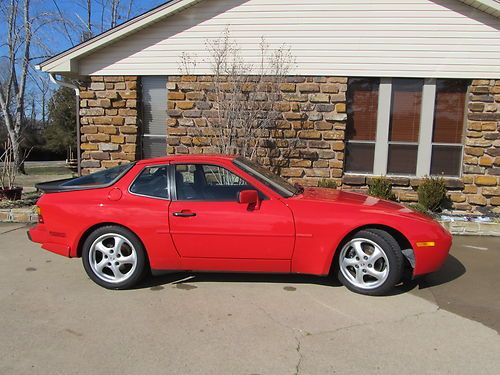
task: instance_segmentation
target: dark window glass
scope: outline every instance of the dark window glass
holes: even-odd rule
[[[390,174],[398,174],[413,175],[416,173],[417,157],[418,145],[393,144],[389,146],[388,165],[387,172]]]
[[[467,86],[467,81],[461,80],[452,80],[438,79],[436,82],[436,94],[434,120],[433,143],[454,143],[461,144],[464,124],[464,115]]]
[[[347,94],[347,115],[346,138],[347,142],[346,149],[346,164],[345,168],[347,172],[364,173],[373,173],[373,168],[375,143],[377,128],[377,121],[379,90],[380,80],[372,78],[355,78],[349,80],[349,84]]]
[[[462,146],[460,145],[455,146],[433,145],[432,150],[431,175],[459,176],[462,158]]]
[[[365,173],[373,173],[375,143],[348,143],[346,149],[346,171],[350,172]]]
[[[379,79],[364,79],[353,79],[349,80],[349,85],[347,95],[347,123],[346,134],[347,140],[356,140],[375,141],[377,124],[377,118],[379,86]]]
[[[230,171],[222,167],[213,165],[191,164],[179,164],[175,166],[176,191],[178,200],[213,201],[237,201],[239,192],[243,190],[257,190],[244,180]]]
[[[144,168],[143,170],[130,187],[130,192],[135,194],[147,196],[167,199],[169,198],[168,185],[167,166],[154,166]]]
[[[84,176],[73,179],[62,184],[62,186],[90,186],[107,185],[117,181],[121,177],[134,165],[129,163],[104,170],[100,171]]]
[[[420,79],[392,79],[392,90],[391,111],[390,122],[389,141],[406,142],[418,142],[420,122],[422,94],[424,80]]]

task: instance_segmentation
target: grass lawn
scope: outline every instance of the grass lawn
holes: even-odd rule
[[[51,161],[49,162],[27,162],[25,165],[26,175],[19,174],[16,179],[16,185],[23,187],[25,192],[31,192],[35,191],[35,184],[43,182],[67,178],[75,176],[66,166],[64,161]]]
[[[40,194],[36,192],[35,184],[50,181],[74,177],[76,174],[72,173],[66,166],[65,161],[50,161],[48,162],[26,162],[25,166],[26,174],[20,174],[16,177],[15,186],[23,186],[23,195],[21,200],[17,201],[10,201],[4,200],[0,201],[0,209],[7,208],[28,207],[34,205]]]

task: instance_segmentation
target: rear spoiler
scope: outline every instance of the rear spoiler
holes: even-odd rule
[[[65,186],[64,183],[68,182],[76,178],[66,178],[68,179],[63,179],[46,182],[36,184],[35,187],[36,189],[45,193],[53,193],[70,191],[74,191],[95,189],[102,188],[110,186],[116,182],[114,180],[111,184],[91,185],[79,185]]]

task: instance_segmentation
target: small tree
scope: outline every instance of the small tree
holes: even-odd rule
[[[280,87],[289,73],[294,61],[290,48],[284,44],[273,51],[262,37],[260,44],[260,61],[257,67],[244,61],[239,46],[231,38],[227,27],[220,37],[212,40],[207,40],[206,45],[209,57],[205,62],[210,66],[212,81],[211,87],[207,90],[212,103],[215,115],[206,119],[212,138],[212,144],[221,154],[237,154],[253,159],[259,156],[267,156],[275,159],[281,157],[280,153],[272,150],[277,150],[276,143],[275,129],[278,121],[283,119],[278,104],[282,98]],[[198,64],[197,57],[185,53],[181,55],[180,69],[183,74],[191,74]]]
[[[18,173],[18,169],[15,163],[15,158],[13,145],[9,137],[3,144],[4,151],[0,155],[0,186],[2,191],[16,189],[15,181]],[[21,162],[23,163],[27,158],[31,150],[27,150],[22,155]],[[19,200],[20,196],[14,196]],[[21,143],[20,141],[17,142]]]
[[[76,121],[75,104],[75,95],[74,91],[66,87],[62,87],[55,92],[49,102],[48,111],[48,125],[44,132],[44,136],[46,143],[44,148],[53,152],[60,154],[64,154],[67,150],[76,148],[76,130],[75,125]]]

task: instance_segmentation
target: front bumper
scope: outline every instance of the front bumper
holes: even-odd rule
[[[434,272],[438,270],[442,267],[448,256],[452,243],[452,236],[447,232],[434,241],[436,246],[428,247],[417,247],[416,244],[413,244],[415,259],[415,268],[412,276],[418,276]]]
[[[60,242],[61,238],[57,236],[53,236],[50,232],[46,230],[42,224],[38,224],[27,231],[28,238],[33,242],[41,244],[41,247],[44,249],[52,252],[66,257],[70,257],[70,247],[66,244]]]

